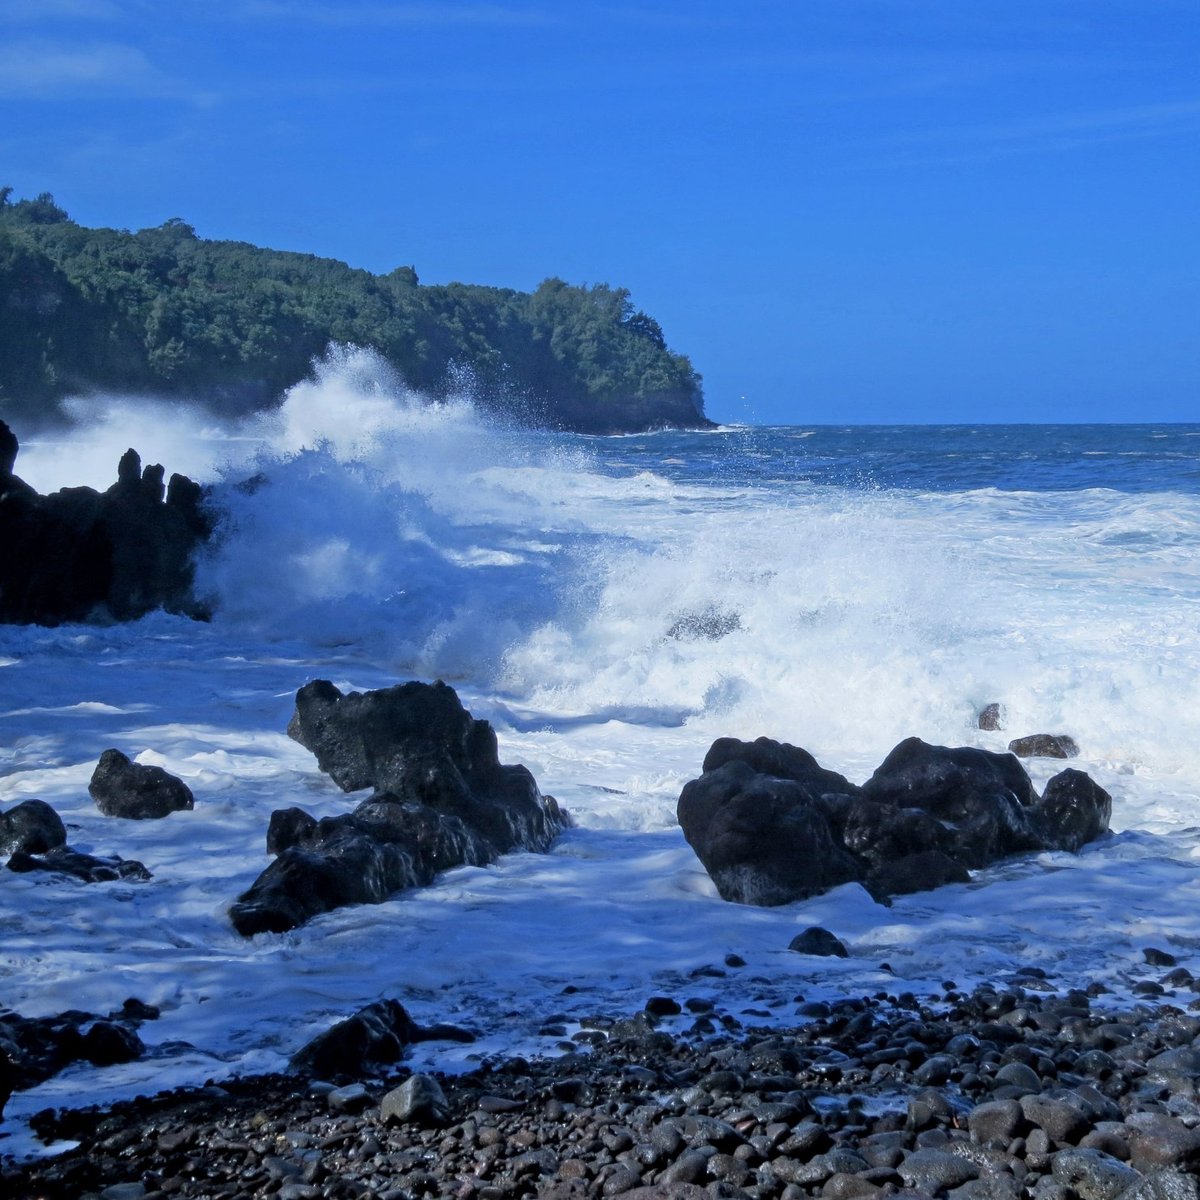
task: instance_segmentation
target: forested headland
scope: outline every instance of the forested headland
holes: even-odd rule
[[[222,414],[237,415],[268,407],[305,375],[332,343],[370,347],[388,361],[409,387],[436,400],[463,389],[464,381],[476,402],[529,423],[583,432],[607,433],[705,425],[700,378],[686,356],[669,351],[657,320],[632,306],[627,290],[605,284],[577,286],[549,278],[531,293],[469,284],[423,285],[410,265],[380,276],[328,258],[200,237],[178,217],[138,232],[80,226],[47,194],[14,202],[11,188],[0,188],[0,417],[27,427],[55,420],[64,397],[103,391],[200,401]]]

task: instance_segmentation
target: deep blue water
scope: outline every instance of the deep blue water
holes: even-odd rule
[[[733,485],[804,483],[868,489],[908,489],[947,492],[987,489],[1045,492],[1103,488],[1125,493],[1172,492],[1200,495],[1200,424],[1108,425],[826,426],[748,427],[705,434],[665,433],[599,441],[598,466],[619,470],[644,469],[651,460],[655,469],[678,480],[707,481],[722,479]]]

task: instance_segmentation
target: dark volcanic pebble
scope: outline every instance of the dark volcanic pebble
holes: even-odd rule
[[[1141,1003],[1129,1011],[1100,1010],[1081,989],[1058,995],[1043,973],[1029,972],[967,996],[952,988],[925,999],[887,995],[812,1004],[812,1019],[792,1029],[744,1028],[716,1009],[710,1033],[656,1029],[650,1014],[586,1019],[593,1046],[553,1060],[484,1060],[462,1075],[414,1074],[394,1065],[365,1078],[255,1077],[144,1098],[106,1108],[44,1113],[31,1122],[39,1137],[79,1142],[79,1148],[53,1158],[2,1166],[0,1195],[58,1200],[82,1197],[367,1200],[558,1198],[785,1200],[881,1197],[973,1200],[1200,1200],[1200,1018],[1172,1005]]]

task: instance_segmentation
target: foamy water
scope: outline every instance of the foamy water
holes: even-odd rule
[[[307,1038],[336,1018],[383,995],[401,998],[420,1020],[456,1020],[480,1031],[474,1047],[421,1046],[419,1061],[447,1067],[490,1052],[556,1053],[556,1039],[537,1033],[547,1017],[630,1011],[661,990],[792,1018],[795,995],[966,986],[1032,963],[1067,985],[1100,978],[1121,998],[1141,972],[1142,946],[1163,945],[1200,970],[1200,829],[1200,486],[1187,433],[1104,432],[1010,435],[783,430],[588,440],[518,432],[484,421],[466,399],[431,407],[406,394],[368,355],[343,352],[269,417],[222,430],[198,412],[149,417],[135,402],[108,402],[74,436],[23,445],[17,471],[42,490],[83,481],[106,487],[125,446],[213,484],[223,522],[198,577],[219,608],[211,626],[159,615],[122,628],[0,629],[0,802],[40,796],[61,811],[77,849],[144,860],[152,882],[96,884],[0,871],[5,930],[0,998],[27,1016],[78,1008],[104,1013],[132,995],[162,1007],[145,1061],[103,1071],[82,1065],[11,1101],[2,1133],[21,1146],[24,1118],[37,1109],[280,1066]],[[1081,766],[1114,795],[1114,836],[1078,855],[1037,855],[977,874],[971,883],[876,905],[857,885],[777,910],[723,903],[674,824],[675,801],[715,737],[768,735],[793,742],[860,782],[902,737],[1003,749],[1011,735],[1068,732],[1081,744]],[[498,731],[504,761],[524,761],[579,822],[547,856],[515,855],[487,869],[463,869],[389,903],[331,913],[292,933],[241,940],[228,924],[227,907],[266,864],[264,834],[271,810],[296,804],[321,816],[353,805],[284,734],[296,687],[318,676],[358,689],[442,676]],[[184,777],[197,807],[156,823],[102,818],[85,790],[97,757],[109,745]],[[795,931],[827,925],[852,946],[850,960],[813,960],[785,950]],[[980,733],[974,715],[989,700],[1006,704],[1006,732]],[[721,979],[688,976],[731,951],[749,963]],[[1039,787],[1060,764],[1034,762]]]

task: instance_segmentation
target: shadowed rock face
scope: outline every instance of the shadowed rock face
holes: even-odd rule
[[[67,488],[43,497],[13,473],[19,443],[7,424],[0,421],[0,622],[49,625],[88,620],[132,620],[158,608],[194,617],[207,615],[192,593],[194,553],[211,533],[211,519],[202,508],[202,488],[182,475],[173,475],[164,488],[164,469],[159,465],[142,466],[136,451],[129,449],[119,462],[117,483],[102,493],[86,487]]]
[[[278,856],[230,910],[234,925],[243,935],[291,929],[317,914],[350,903],[377,903],[408,887],[428,885],[438,872],[460,865],[483,865],[512,850],[545,851],[568,821],[552,797],[543,797],[525,766],[500,764],[495,734],[488,723],[472,718],[449,685],[414,682],[366,693],[343,694],[328,681],[317,680],[300,689],[288,733],[317,756],[318,764],[344,791],[376,790],[351,813],[317,820],[298,808],[273,813],[267,839],[268,851]]]
[[[0,854],[12,854],[16,853],[39,854],[66,845],[66,828],[57,812],[47,803],[39,799],[28,799],[17,804],[0,814]]]
[[[682,830],[725,900],[774,906],[809,897],[844,882],[861,882],[879,899],[968,879],[968,871],[1015,854],[1046,850],[1075,850],[1107,832],[1112,799],[1084,773],[1068,769],[1051,780],[1040,798],[1016,757],[977,749],[929,746],[915,737],[899,744],[862,788],[823,768],[806,751],[762,738],[752,743],[720,738],[709,751],[701,777],[685,785],[677,807]]]
[[[368,1006],[348,1018],[337,1023],[301,1048],[293,1057],[290,1065],[294,1071],[327,1079],[342,1076],[360,1076],[370,1069],[390,1066],[400,1060],[408,1046],[420,1038],[420,1030],[399,1001],[386,999]]]
[[[191,810],[194,806],[194,798],[189,788],[179,779],[158,766],[135,763],[116,748],[103,751],[89,783],[89,793],[103,815],[131,819],[160,819],[176,811]]]
[[[138,1059],[145,1050],[137,1031],[143,1021],[159,1017],[158,1009],[130,998],[121,1008],[102,1017],[75,1009],[55,1016],[28,1018],[10,1010],[0,1011],[0,1113],[11,1091],[27,1089],[43,1082],[74,1062],[84,1059],[100,1067]]]

